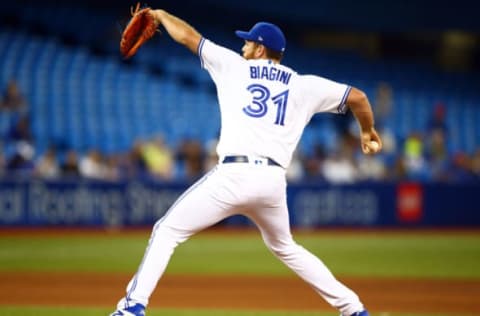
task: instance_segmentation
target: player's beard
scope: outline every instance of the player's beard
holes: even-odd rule
[[[247,60],[249,60],[253,58],[253,54],[252,50],[247,50],[243,51],[243,57]]]
[[[254,59],[255,57],[255,52],[258,46],[258,44],[256,43],[251,43],[253,44],[244,46],[243,51],[242,49],[243,57],[247,60]]]

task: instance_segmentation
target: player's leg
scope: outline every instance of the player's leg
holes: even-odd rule
[[[127,286],[127,296],[119,302],[118,308],[120,309],[140,303],[145,307],[148,303],[149,299],[157,284],[164,272],[176,246],[185,241],[194,234],[201,230],[210,226],[230,215],[229,203],[222,202],[213,196],[213,187],[217,188],[221,179],[215,174],[219,171],[214,171],[201,179],[184,193],[172,206],[165,215],[155,224],[146,250],[141,264],[136,274]]]
[[[260,229],[264,242],[274,255],[278,258],[305,281],[311,285],[315,291],[319,294],[331,305],[336,308],[344,315],[350,315],[363,310],[363,306],[356,294],[336,279],[330,271],[321,260],[298,244],[294,241],[290,230],[288,212],[286,204],[286,197],[284,196],[280,205],[263,208],[259,210],[251,212],[245,215],[251,218]]]

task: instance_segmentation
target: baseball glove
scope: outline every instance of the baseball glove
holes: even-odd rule
[[[151,12],[151,7],[145,7],[140,10],[140,3],[137,3],[135,10],[131,7],[131,13],[132,17],[123,32],[120,43],[120,51],[123,57],[127,59],[133,56],[141,46],[151,38],[152,38],[157,30],[158,24],[150,12]]]

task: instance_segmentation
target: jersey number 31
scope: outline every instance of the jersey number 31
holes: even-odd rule
[[[288,97],[289,90],[286,90],[272,97],[270,97],[271,94],[268,88],[260,84],[252,84],[247,87],[247,89],[253,96],[252,104],[249,105],[243,108],[243,112],[249,116],[253,117],[258,118],[265,116],[268,110],[267,101],[272,100],[277,107],[276,119],[274,124],[284,126],[286,107],[287,107]]]

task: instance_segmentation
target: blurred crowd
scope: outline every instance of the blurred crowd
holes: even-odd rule
[[[296,151],[286,176],[292,181],[324,181],[337,184],[364,181],[433,181],[449,183],[480,181],[480,147],[473,154],[460,151],[452,152],[449,148],[450,131],[446,121],[447,107],[441,103],[436,104],[423,130],[413,131],[403,139],[398,139],[393,131],[389,130],[387,122],[393,106],[393,91],[387,83],[379,83],[376,94],[370,97],[376,116],[376,126],[383,139],[384,147],[382,154],[374,156],[361,155],[356,124],[351,115],[339,118],[336,131],[339,140],[334,148],[325,148],[319,141],[308,152]],[[35,136],[31,131],[28,103],[13,80],[7,86],[0,102],[0,115],[11,111],[17,114],[3,137],[0,159],[0,175],[4,177],[29,177],[49,179],[68,178],[84,178],[111,181],[120,181],[136,178],[148,178],[162,181],[173,180],[195,181],[217,163],[216,148],[216,139],[205,145],[195,139],[185,139],[174,147],[170,146],[163,135],[155,135],[149,139],[138,139],[127,152],[107,154],[94,147],[82,153],[66,146],[52,145],[42,152],[37,152],[35,145]]]

